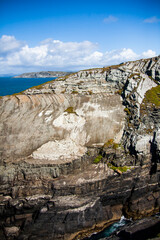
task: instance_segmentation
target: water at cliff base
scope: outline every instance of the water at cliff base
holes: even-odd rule
[[[121,227],[128,223],[131,220],[127,220],[123,215],[120,220],[121,221],[117,221],[119,222],[114,223],[108,227],[106,228],[102,231],[98,233],[93,234],[89,237],[88,238],[84,238],[84,240],[97,240],[102,239],[106,237],[109,237],[112,233],[116,231]]]
[[[20,78],[4,77],[0,77],[0,96],[11,95],[11,94],[18,93],[34,86],[39,85],[52,80],[56,78]]]

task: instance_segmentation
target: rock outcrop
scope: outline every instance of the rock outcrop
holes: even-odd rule
[[[103,240],[122,240],[120,239],[129,240],[135,240],[139,239],[144,240],[150,239],[151,240],[159,240],[160,224],[159,216],[157,215],[155,216],[153,216],[138,220],[134,221],[128,221],[128,223],[124,226],[119,228],[119,230],[114,232],[111,236],[107,237],[104,237]]]
[[[0,211],[1,224],[0,239],[7,239],[81,239],[86,232],[102,228],[110,222],[120,219],[122,214],[130,218],[135,219],[150,215],[159,211],[160,203],[160,95],[159,87],[160,75],[160,57],[156,57],[99,69],[84,70],[27,90],[20,94],[0,98],[0,112],[1,116],[0,127],[1,132],[0,143]]]

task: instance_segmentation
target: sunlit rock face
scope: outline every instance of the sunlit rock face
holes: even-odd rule
[[[122,214],[133,219],[144,217],[159,211],[160,205],[160,117],[160,110],[159,87],[160,57],[124,63],[120,65],[94,69],[84,70],[26,90],[22,93],[10,96],[0,97],[0,216],[2,220],[0,227],[0,239],[48,239],[52,240],[82,238],[82,232],[95,231],[97,226],[101,228],[108,222],[119,219]]]
[[[75,158],[77,153],[79,156],[84,154],[87,146],[98,144],[102,145],[110,139],[114,139],[115,142],[120,142],[123,132],[125,121],[125,116],[124,107],[122,104],[122,98],[118,95],[99,92],[91,95],[71,94],[48,94],[26,95],[21,95],[5,97],[2,100],[2,110],[1,117],[3,120],[2,124],[3,134],[3,138],[2,140],[4,149],[3,154],[4,157],[11,158],[23,157],[28,155],[38,148],[41,147],[41,151],[40,149],[33,153],[33,157],[54,159],[64,155],[68,158],[73,154]],[[47,150],[47,155],[44,154]],[[40,147],[44,144],[46,146]],[[41,152],[38,156],[37,154]]]

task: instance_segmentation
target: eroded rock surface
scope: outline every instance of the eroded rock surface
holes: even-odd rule
[[[160,57],[156,57],[99,69],[84,70],[27,90],[20,94],[0,98],[0,112],[1,116],[0,127],[0,211],[1,224],[0,239],[9,239],[81,239],[84,232],[100,229],[109,222],[120,219],[122,214],[135,219],[150,215],[159,211],[160,203],[160,111],[159,87]]]

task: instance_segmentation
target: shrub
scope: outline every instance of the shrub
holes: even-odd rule
[[[68,107],[64,112],[70,113],[74,113],[75,114],[76,113],[73,108],[74,107]]]
[[[115,149],[119,148],[119,144],[115,143],[113,143],[113,149]]]
[[[109,139],[106,143],[104,143],[103,147],[107,147],[107,148],[112,146],[114,142],[114,140],[113,139]]]
[[[103,158],[102,155],[99,154],[94,160],[93,163],[98,164],[101,160]]]

